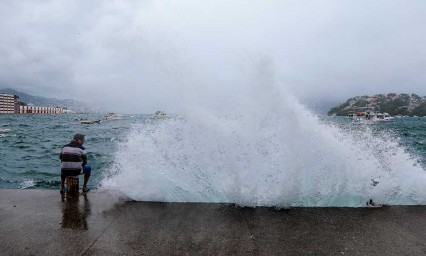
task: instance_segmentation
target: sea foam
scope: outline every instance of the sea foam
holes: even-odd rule
[[[418,163],[416,157],[409,154],[400,144],[397,136],[385,132],[377,134],[367,127],[361,132],[340,129],[335,125],[323,123],[292,96],[288,94],[282,95],[259,95],[242,104],[244,111],[227,115],[216,115],[203,108],[194,109],[184,114],[164,119],[152,119],[138,125],[134,125],[116,153],[114,166],[102,182],[103,188],[113,190],[133,200],[175,202],[227,202],[247,206],[269,206],[282,207],[305,206],[346,206],[355,207],[364,206],[369,199],[382,204],[426,204],[426,193],[423,188],[426,181],[426,172]]]

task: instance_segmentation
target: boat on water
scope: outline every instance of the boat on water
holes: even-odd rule
[[[156,111],[152,117],[154,119],[164,119],[169,117],[165,112],[161,111]]]
[[[83,120],[79,122],[81,122],[81,124],[91,124],[100,123],[101,120]]]
[[[349,112],[348,117],[354,122],[374,121],[389,121],[395,118],[391,116],[388,113],[384,112],[376,111],[375,109],[367,108],[366,110],[357,112],[351,111]]]
[[[104,116],[106,120],[118,120],[122,119],[122,116],[116,113],[110,112],[112,113],[109,113]]]
[[[376,113],[376,116],[377,120],[381,121],[380,120],[386,121],[394,119],[395,118],[389,115],[389,114],[385,112],[386,113]]]

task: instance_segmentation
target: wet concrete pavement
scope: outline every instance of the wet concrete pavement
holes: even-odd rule
[[[12,190],[2,189],[0,193],[0,255],[7,255],[426,255],[426,206],[394,206],[374,209],[360,208],[295,208],[284,210],[278,210],[271,208],[239,208],[231,204],[165,203],[147,202],[128,202],[115,198],[109,194],[93,191],[84,196],[72,199],[62,198],[57,190]]]

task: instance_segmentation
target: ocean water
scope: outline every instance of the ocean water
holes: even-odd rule
[[[75,119],[102,119],[104,115],[77,115],[73,114],[55,115],[38,115],[0,115],[0,157],[1,161],[0,174],[0,188],[18,188],[27,189],[34,188],[53,189],[59,188],[60,182],[60,163],[59,156],[62,146],[70,142],[74,134],[78,132],[86,135],[85,147],[88,154],[88,161],[93,169],[93,175],[90,182],[94,187],[98,187],[103,177],[103,173],[109,170],[113,164],[118,142],[122,141],[126,136],[132,124],[145,120],[143,116],[127,116],[120,120],[102,120],[100,124],[82,124]]]
[[[74,133],[79,132],[86,134],[85,145],[93,172],[90,185],[96,188],[109,190],[134,200],[180,202],[228,202],[246,206],[270,206],[281,207],[304,206],[363,206],[370,197],[377,203],[396,204],[426,204],[426,118],[410,117],[397,118],[392,121],[356,124],[344,117],[316,116],[295,101],[288,99],[286,104],[291,105],[276,111],[257,112],[250,115],[239,114],[215,115],[205,111],[160,119],[152,119],[150,115],[125,115],[122,120],[102,120],[100,124],[85,125],[75,120],[80,118],[101,119],[103,115],[0,115],[0,188],[41,189],[59,189],[60,171],[59,153],[63,145],[69,143]]]

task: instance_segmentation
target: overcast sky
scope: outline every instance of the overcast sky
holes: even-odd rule
[[[134,113],[150,113],[159,109],[171,112],[178,111],[182,103],[195,98],[202,103],[221,104],[246,89],[256,75],[252,67],[267,65],[272,81],[301,98],[313,98],[342,101],[352,96],[394,92],[406,92],[426,96],[426,1],[394,0],[372,1],[346,0],[324,1],[279,0],[275,1],[220,0],[202,1],[197,0],[95,1],[80,0],[68,1],[14,1],[2,0],[0,6],[0,88],[8,87],[31,94],[49,97],[81,99],[111,111]]]

